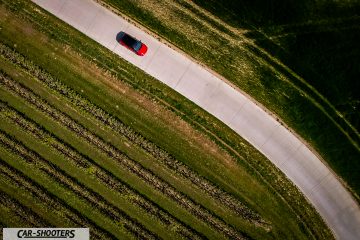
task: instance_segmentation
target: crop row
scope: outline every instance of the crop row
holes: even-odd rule
[[[258,225],[265,224],[265,221],[256,213],[248,208],[236,198],[221,189],[203,177],[200,176],[184,164],[177,160],[166,151],[144,137],[129,126],[125,124],[119,119],[109,114],[105,111],[88,100],[82,97],[73,90],[37,66],[20,54],[6,46],[0,43],[0,52],[5,58],[18,65],[57,93],[62,95],[76,107],[80,109],[84,112],[93,116],[104,124],[125,137],[133,143],[140,147],[153,156],[170,170],[171,170],[189,180],[198,187],[205,193],[209,195],[223,205],[226,206],[245,219]]]
[[[64,113],[52,107],[46,102],[30,90],[17,83],[4,74],[0,72],[0,84],[4,86],[9,91],[21,97],[45,114],[49,116],[55,121],[66,127],[75,133],[80,137],[112,158],[116,160],[119,164],[132,173],[136,175],[162,193],[175,201],[200,219],[224,234],[231,238],[240,239],[245,237],[220,219],[211,214],[210,212],[194,202],[185,195],[179,192],[166,182],[158,177],[150,171],[144,168],[138,163],[129,158],[123,153],[97,136],[95,135]]]
[[[51,227],[49,223],[44,219],[43,219],[33,211],[25,206],[24,206],[18,201],[10,196],[6,193],[1,190],[0,191],[0,206],[2,205],[7,208],[9,208],[12,212],[14,214],[20,218],[23,222],[29,224],[28,226],[31,227],[36,227],[47,226]]]
[[[40,202],[44,203],[48,206],[57,211],[63,213],[63,219],[66,218],[80,227],[89,227],[91,232],[91,236],[95,239],[114,239],[115,237],[110,233],[96,225],[95,223],[85,217],[75,209],[74,209],[68,205],[62,200],[51,194],[45,189],[26,176],[3,161],[0,161],[0,171],[1,175],[6,177],[6,178],[11,184],[35,197]],[[41,226],[47,226],[46,224]]]
[[[0,132],[0,139],[3,146],[29,163],[34,165],[57,182],[75,193],[79,196],[91,203],[91,205],[95,207],[115,222],[121,222],[128,231],[142,239],[155,239],[155,237],[142,226],[129,217],[123,212],[106,201],[102,196],[88,188],[84,185],[80,183],[74,178],[66,173],[53,163],[48,161],[19,142],[14,139],[9,139],[4,133]]]
[[[84,156],[75,149],[68,145],[63,143],[60,139],[40,127],[40,126],[23,116],[14,109],[6,105],[0,101],[0,114],[5,117],[6,117],[25,131],[30,133],[35,137],[39,139],[44,143],[51,147],[55,148],[69,160],[83,170],[90,169],[101,183],[123,195],[128,197],[130,201],[150,214],[163,223],[164,225],[171,226],[171,229],[175,229],[178,233],[186,238],[195,239],[199,239],[201,238],[198,233],[183,224],[173,217],[169,213],[165,212],[152,202],[145,197],[136,192],[136,191],[122,182],[111,173],[103,168],[87,157]]]

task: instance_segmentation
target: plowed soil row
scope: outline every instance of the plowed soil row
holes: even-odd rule
[[[205,222],[218,231],[231,238],[240,239],[244,238],[243,234],[237,231],[232,227],[228,225],[220,219],[215,216],[210,212],[194,202],[185,195],[179,192],[169,184],[158,177],[153,173],[132,160],[113,146],[105,142],[65,114],[54,108],[33,93],[28,89],[10,79],[3,74],[0,75],[1,83],[9,91],[21,97],[57,122],[66,127],[107,155],[111,158],[117,160],[119,164],[130,172],[136,175],[159,191],[179,204],[201,220]]]
[[[61,217],[60,221],[66,222],[68,221],[72,224],[68,226],[85,226],[90,228],[92,239],[115,239],[116,237],[111,233],[104,229],[95,222],[87,217],[78,209],[71,206],[67,204],[65,200],[55,195],[48,191],[45,187],[40,185],[36,182],[31,179],[15,168],[9,165],[5,160],[1,159],[0,164],[0,171],[2,176],[6,178],[6,183],[10,185],[16,186],[20,191],[23,191],[29,194],[36,199],[37,202],[43,203],[48,207],[52,209],[52,211],[59,212]],[[54,217],[54,215],[50,215],[50,217]]]
[[[19,156],[27,162],[31,167],[38,168],[47,175],[55,182],[57,182],[65,188],[73,192],[82,198],[109,218],[115,222],[121,222],[124,224],[124,228],[133,234],[145,239],[154,239],[156,238],[139,224],[135,222],[119,209],[113,206],[109,203],[101,196],[81,183],[73,177],[68,175],[61,168],[45,159],[22,144],[14,139],[10,139],[6,134],[0,132],[0,139],[3,146],[16,155]],[[46,227],[46,224],[42,225]]]
[[[123,182],[118,178],[98,164],[89,158],[83,155],[70,146],[65,144],[55,136],[43,129],[33,121],[27,119],[14,109],[0,102],[0,114],[8,119],[17,126],[21,127],[23,131],[31,133],[31,135],[40,140],[44,143],[53,148],[65,156],[67,160],[70,161],[80,169],[84,171],[89,170],[92,172],[94,177],[100,182],[109,188],[127,198],[134,204],[153,216],[153,217],[177,232],[186,238],[196,239],[200,239],[201,235],[172,216],[167,212],[166,212],[153,202],[140,194],[135,190]]]

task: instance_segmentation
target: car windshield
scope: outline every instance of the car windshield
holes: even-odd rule
[[[128,35],[125,35],[122,39],[123,42],[128,46],[132,48],[136,51],[138,51],[139,50],[141,46],[141,42]]]

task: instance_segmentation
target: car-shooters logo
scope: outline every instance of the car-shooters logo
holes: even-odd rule
[[[61,239],[84,240],[89,240],[89,228],[3,228],[3,240],[16,240],[25,239],[40,240],[47,239],[45,240],[57,239]]]

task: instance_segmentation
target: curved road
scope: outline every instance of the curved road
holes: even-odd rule
[[[360,239],[360,208],[351,196],[337,179],[335,175],[298,139],[271,116],[265,112],[250,100],[217,77],[189,59],[159,41],[93,1],[85,0],[32,0],[37,4],[80,31],[167,85],[180,93],[222,121],[253,145],[269,159],[295,183],[317,210],[332,230],[338,239]],[[148,45],[149,49],[146,57],[139,57],[123,47],[116,42],[116,33],[124,31],[141,40]]]

